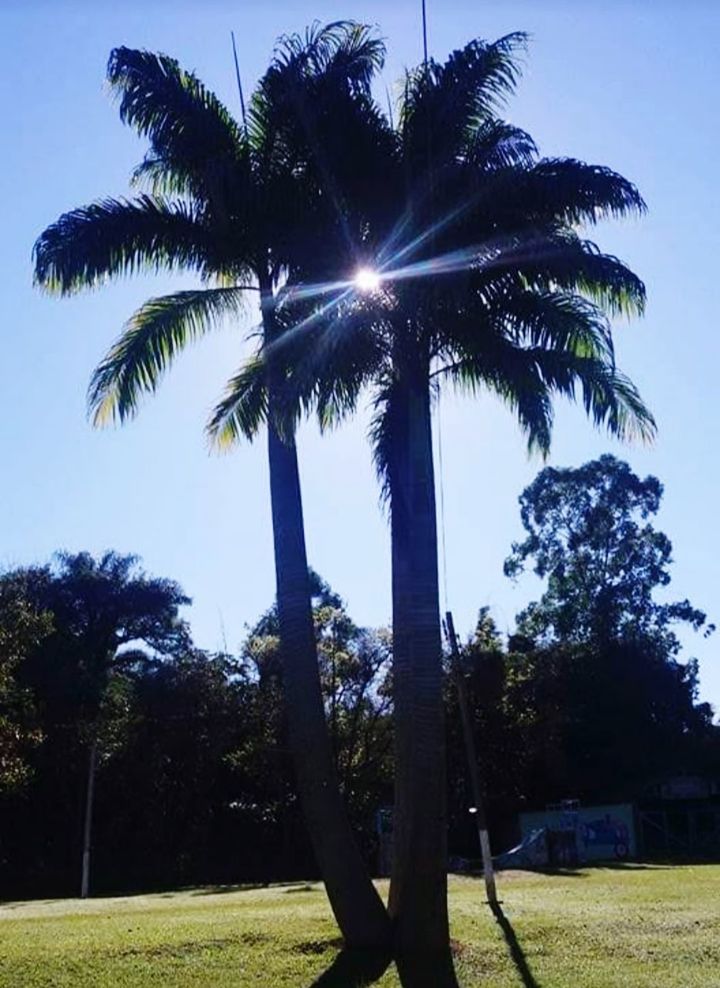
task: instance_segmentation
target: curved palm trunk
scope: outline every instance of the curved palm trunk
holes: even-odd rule
[[[272,422],[277,400],[277,387],[271,384],[269,388],[268,444],[277,598],[283,661],[284,687],[292,753],[306,824],[334,914],[348,946],[355,948],[383,947],[389,942],[390,926],[386,910],[373,884],[354,838],[339,789],[329,738],[322,697],[312,614],[298,465],[295,444],[280,437]],[[272,332],[273,322],[272,303],[263,303],[265,327]]]
[[[389,467],[392,542],[393,660],[396,754],[394,850],[389,909],[395,923],[397,951],[411,969],[422,970],[415,962],[421,957],[432,960],[435,980],[412,982],[441,985],[445,978],[437,979],[441,964],[449,958],[446,855],[446,774],[442,681],[443,677],[438,583],[437,538],[429,388],[428,376],[420,370],[413,379],[399,380],[391,402],[391,460]]]

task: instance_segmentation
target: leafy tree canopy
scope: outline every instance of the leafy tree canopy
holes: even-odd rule
[[[46,696],[49,714],[63,721],[71,720],[76,706],[85,718],[95,718],[112,670],[123,665],[123,648],[142,645],[158,653],[174,652],[189,642],[188,629],[178,614],[178,608],[190,602],[178,585],[170,580],[149,577],[141,570],[138,557],[109,551],[97,559],[87,552],[58,554],[50,565],[17,571],[16,576],[25,580],[28,598],[37,609],[52,615],[53,630],[23,665],[22,674],[27,685]]]
[[[16,675],[17,668],[30,651],[50,633],[52,627],[50,615],[34,608],[27,596],[25,582],[21,576],[10,575],[0,578],[0,790],[16,788],[26,781],[29,775],[25,754],[28,749],[40,741],[42,735],[36,725],[34,707],[30,693],[19,684]]]
[[[608,454],[575,469],[545,468],[520,497],[522,523],[528,537],[514,544],[504,567],[506,575],[516,578],[531,560],[534,574],[547,579],[547,588],[539,601],[531,603],[518,617],[518,633],[532,641],[606,644],[612,640],[658,639],[670,654],[676,654],[680,645],[670,626],[686,622],[697,630],[706,625],[706,635],[715,628],[706,624],[706,615],[685,600],[661,604],[652,597],[656,590],[669,585],[672,544],[665,534],[655,529],[650,521],[659,509],[663,487],[653,475],[641,480],[626,463]]]

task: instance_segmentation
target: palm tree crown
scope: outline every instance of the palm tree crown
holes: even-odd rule
[[[570,158],[540,159],[533,138],[496,115],[502,101],[515,87],[526,36],[515,33],[490,44],[477,40],[451,55],[444,65],[433,61],[406,76],[396,129],[377,110],[370,120],[384,154],[384,181],[362,201],[353,197],[353,258],[362,258],[381,274],[381,290],[366,295],[346,290],[350,257],[339,254],[335,275],[341,289],[303,324],[303,332],[287,334],[285,363],[307,403],[317,405],[324,426],[353,411],[363,388],[374,386],[378,413],[373,431],[377,461],[384,477],[388,423],[383,424],[400,368],[427,374],[465,389],[489,388],[513,408],[532,448],[547,453],[551,441],[553,396],[579,397],[592,420],[620,438],[651,438],[655,424],[632,383],[616,368],[609,317],[640,315],[645,307],[645,289],[639,278],[616,257],[604,253],[580,230],[607,218],[641,214],[646,207],[636,187],[617,173]],[[242,417],[250,402],[258,365],[233,382],[210,427],[221,443],[248,431]]]

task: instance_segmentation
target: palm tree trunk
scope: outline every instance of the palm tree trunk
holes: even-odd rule
[[[284,684],[291,748],[306,825],[334,914],[347,945],[353,948],[378,948],[388,945],[390,933],[389,918],[356,844],[340,792],[330,744],[322,697],[312,612],[297,456],[294,442],[279,435],[274,423],[279,387],[271,381],[269,385],[268,446],[274,546]],[[267,339],[273,339],[273,308],[265,296],[263,310]]]
[[[413,958],[426,957],[436,971],[447,961],[449,945],[446,856],[446,776],[444,722],[442,694],[443,676],[438,583],[437,538],[429,388],[427,375],[417,372],[414,378],[397,383],[390,408],[392,441],[389,467],[392,543],[393,651],[396,767],[393,862],[389,910],[396,927],[397,952],[414,968]],[[426,983],[442,984],[444,978]]]

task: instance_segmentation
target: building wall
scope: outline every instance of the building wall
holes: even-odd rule
[[[577,853],[579,861],[625,860],[637,857],[637,842],[633,804],[609,804],[597,806],[582,806],[575,810],[551,810],[520,813],[520,826],[523,840],[539,828],[546,827],[551,831],[560,832],[574,830],[576,839]]]

